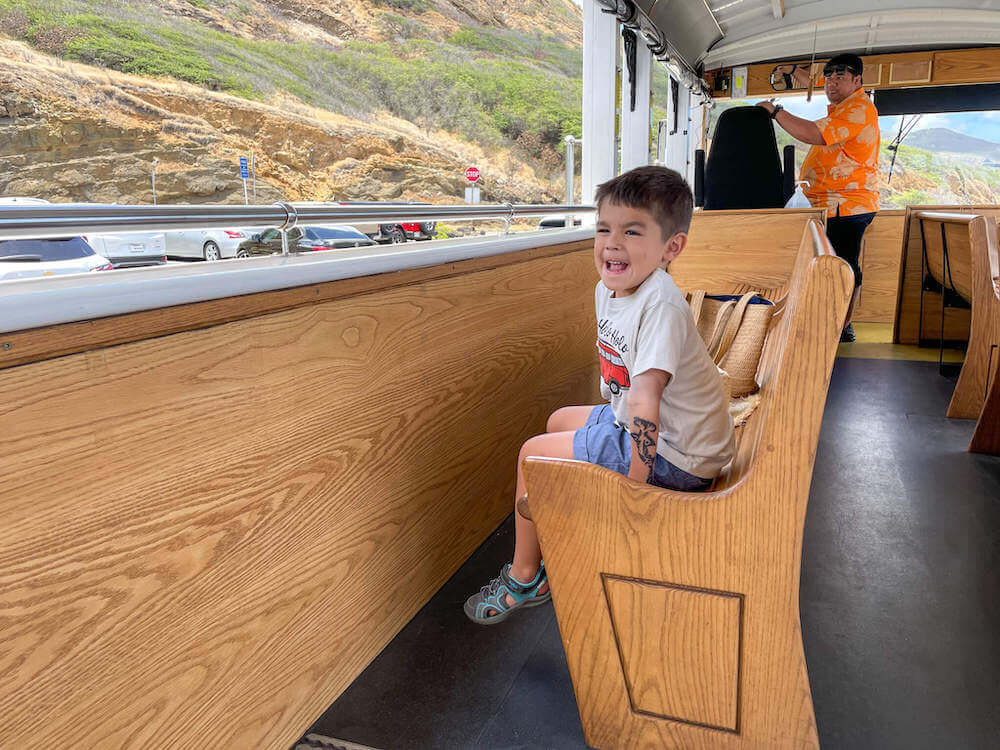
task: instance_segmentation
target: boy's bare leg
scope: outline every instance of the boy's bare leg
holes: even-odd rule
[[[584,426],[595,405],[586,405],[584,406],[569,406],[558,409],[551,414],[547,422],[546,433],[555,433],[567,431],[574,431]]]
[[[510,573],[517,581],[531,581],[538,572],[541,560],[541,552],[534,524],[517,512],[515,506],[515,527],[516,531],[515,550]],[[518,456],[515,505],[526,493],[523,475],[523,461],[528,456],[539,456],[557,458],[573,458],[573,437],[575,429],[565,431],[548,433],[534,437],[525,442]],[[588,409],[579,426],[586,420],[586,415],[592,407],[567,407],[567,409]],[[539,588],[538,594],[544,594],[548,588],[548,583]],[[514,604],[513,600],[508,597],[508,604]]]

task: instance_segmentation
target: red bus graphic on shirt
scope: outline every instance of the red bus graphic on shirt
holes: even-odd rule
[[[630,388],[630,383],[628,371],[620,354],[599,339],[597,343],[600,360],[601,379],[606,383],[612,394],[618,395],[622,389]]]

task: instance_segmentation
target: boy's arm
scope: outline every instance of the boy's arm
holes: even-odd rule
[[[649,369],[631,379],[627,402],[630,423],[628,428],[632,441],[632,455],[628,477],[647,484],[652,476],[655,463],[658,434],[660,405],[662,394],[670,378],[669,373],[656,369]]]

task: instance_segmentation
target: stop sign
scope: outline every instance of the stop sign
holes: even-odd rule
[[[474,183],[480,179],[480,170],[475,166],[469,166],[465,171],[465,176],[467,180]]]

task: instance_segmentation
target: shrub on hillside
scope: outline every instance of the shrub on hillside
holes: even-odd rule
[[[46,26],[28,35],[28,39],[40,50],[50,55],[62,55],[66,50],[69,43],[78,38],[81,34],[80,30],[59,26]]]
[[[20,39],[24,38],[29,27],[30,23],[28,16],[23,10],[13,10],[6,13],[0,14],[0,33],[6,36],[16,39]]]

